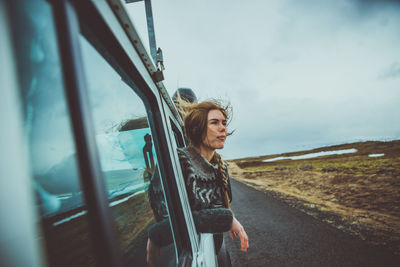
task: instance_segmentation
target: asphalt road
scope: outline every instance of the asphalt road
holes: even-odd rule
[[[224,236],[227,248],[230,254],[233,266],[280,266],[326,266],[400,266],[400,256],[394,254],[381,248],[377,248],[359,239],[341,231],[277,200],[267,193],[255,190],[233,180],[232,184],[233,196],[232,209],[235,215],[245,228],[248,235],[250,247],[246,253],[240,251],[240,242],[231,240],[228,234]]]

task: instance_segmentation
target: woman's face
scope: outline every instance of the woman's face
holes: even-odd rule
[[[209,111],[208,116],[207,127],[206,134],[202,141],[203,145],[211,149],[223,149],[227,134],[227,130],[226,126],[227,122],[225,117],[221,111],[215,109]]]

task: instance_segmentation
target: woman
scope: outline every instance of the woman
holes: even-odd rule
[[[215,102],[204,102],[197,104],[193,104],[181,103],[180,107],[183,111],[184,125],[186,138],[189,144],[186,148],[178,149],[178,153],[181,165],[190,204],[193,211],[193,215],[198,232],[213,232],[216,251],[217,255],[222,245],[223,240],[221,232],[229,231],[232,239],[240,238],[242,251],[247,251],[248,246],[248,237],[243,227],[230,211],[228,211],[230,216],[226,216],[227,211],[230,207],[231,195],[230,181],[226,165],[222,160],[216,149],[223,149],[227,135],[229,135],[227,131],[228,109]],[[150,233],[147,251],[151,262],[151,256],[152,252],[156,246]]]

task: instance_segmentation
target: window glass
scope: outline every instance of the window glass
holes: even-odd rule
[[[146,266],[146,248],[149,231],[159,225],[163,230],[157,234],[162,240],[169,239],[160,245],[161,249],[161,258],[153,254],[153,261],[159,266],[176,265],[176,252],[172,236],[163,188],[160,180],[160,176],[151,133],[147,117],[147,111],[144,103],[134,90],[125,83],[120,76],[85,38],[81,36],[80,41],[83,54],[84,66],[95,127],[96,141],[100,157],[102,172],[106,183],[110,207],[112,212],[124,260],[127,266]]]
[[[48,260],[50,266],[95,266],[88,230],[88,221],[78,173],[76,153],[64,91],[61,69],[53,18],[50,5],[45,1],[39,0],[11,1],[13,36],[15,45],[22,101],[23,105],[26,134],[29,144],[33,183],[37,204],[42,232],[38,234],[38,239],[42,240]]]
[[[176,125],[174,124],[172,120],[170,120],[171,125],[174,136],[175,144],[176,142],[176,147],[184,147],[184,143],[182,133],[178,130]]]

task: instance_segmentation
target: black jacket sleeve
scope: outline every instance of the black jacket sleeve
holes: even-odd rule
[[[198,233],[220,233],[225,232],[230,230],[232,223],[233,219],[233,215],[231,209],[219,208],[213,209],[207,209],[196,211],[192,211],[193,219]],[[168,218],[161,221],[150,226],[148,230],[148,235],[151,240],[158,246],[162,247],[172,243],[173,240],[170,226]]]

